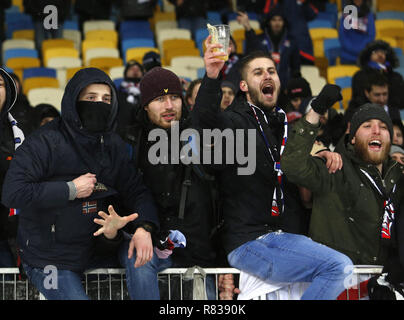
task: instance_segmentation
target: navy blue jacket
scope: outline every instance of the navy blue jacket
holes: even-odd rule
[[[18,148],[5,179],[7,187],[3,189],[2,201],[6,206],[20,209],[20,218],[17,239],[22,260],[31,266],[41,268],[47,265],[53,265],[60,269],[79,271],[85,270],[95,251],[96,238],[92,235],[100,226],[93,222],[99,210],[105,210],[112,200],[118,200],[119,204],[127,209],[127,213],[139,212],[139,218],[133,222],[147,221],[159,226],[156,208],[149,191],[143,184],[141,176],[135,169],[128,156],[125,143],[113,130],[118,107],[115,89],[111,80],[103,71],[93,68],[79,70],[67,85],[62,101],[62,119],[52,121],[36,131]],[[82,126],[76,110],[76,102],[81,90],[92,83],[104,83],[109,85],[112,91],[111,114],[107,132],[97,135],[88,133]],[[107,187],[108,191],[95,191],[89,198],[70,200],[67,182],[89,172],[96,174],[97,182],[101,182]],[[96,202],[96,209],[87,210],[87,204]]]
[[[289,38],[285,32],[282,38],[279,43],[279,47],[277,51],[280,57],[280,61],[275,60],[276,64],[277,70],[283,88],[287,88],[286,87],[290,78],[292,78],[295,73],[300,71],[300,62],[299,51],[295,44],[289,40]],[[269,35],[265,32],[261,34],[257,35],[253,29],[250,30],[246,32],[246,54],[250,53],[254,51],[259,50],[267,52],[271,55],[276,51]]]

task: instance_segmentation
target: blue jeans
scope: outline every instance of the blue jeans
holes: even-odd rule
[[[302,300],[335,300],[344,289],[344,280],[351,276],[352,267],[347,267],[353,265],[350,259],[343,254],[328,247],[313,241],[309,238],[301,235],[286,233],[277,231],[269,233],[255,240],[245,243],[228,254],[228,261],[231,266],[251,274],[261,279],[273,282],[310,282],[310,285],[302,296]]]
[[[47,300],[90,300],[85,291],[82,284],[83,274],[78,272],[57,269],[57,279],[52,279],[54,269],[45,270],[41,268],[35,268],[30,266],[23,261],[22,264],[29,280],[44,296]],[[125,239],[121,245],[117,254],[106,257],[99,257],[93,260],[88,267],[88,270],[98,268],[113,268],[124,267],[126,271],[126,280],[129,296],[132,298],[136,296],[134,289],[136,286],[132,282],[138,280],[133,275],[134,265],[136,258],[135,251],[132,259],[128,259],[128,249],[130,239]]]

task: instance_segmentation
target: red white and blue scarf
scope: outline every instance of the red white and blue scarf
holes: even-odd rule
[[[279,153],[279,157],[274,156],[273,152],[277,152],[271,149],[268,139],[265,134],[263,128],[259,119],[257,115],[257,111],[261,112],[267,124],[269,125],[268,120],[263,110],[253,104],[249,103],[250,106],[254,114],[256,120],[259,126],[261,133],[269,152],[272,159],[274,163],[274,169],[277,175],[278,184],[275,186],[273,196],[271,214],[273,216],[279,216],[284,210],[284,199],[282,183],[283,177],[283,173],[281,169],[280,163],[283,152],[286,144],[288,131],[288,124],[286,115],[284,111],[280,108],[276,107],[275,110],[278,113],[283,114],[284,118],[284,130]],[[279,159],[276,161],[275,159]]]

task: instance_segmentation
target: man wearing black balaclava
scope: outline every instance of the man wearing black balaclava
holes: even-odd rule
[[[5,179],[8,188],[3,190],[2,201],[6,206],[20,208],[17,240],[23,267],[30,281],[48,299],[88,299],[81,283],[82,272],[92,267],[113,267],[122,266],[126,268],[130,296],[134,286],[130,273],[150,260],[154,254],[150,231],[160,228],[155,205],[147,188],[143,185],[142,178],[130,163],[125,144],[114,131],[118,106],[116,93],[112,80],[102,71],[93,67],[78,71],[67,85],[62,101],[61,117],[44,125],[30,135],[16,153]],[[57,288],[47,285],[45,279],[48,275],[44,268],[51,265],[57,268]],[[131,235],[121,230],[124,226]]]

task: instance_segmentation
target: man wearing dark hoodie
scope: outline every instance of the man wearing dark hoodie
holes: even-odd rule
[[[62,114],[60,119],[48,123],[31,134],[15,155],[5,179],[8,189],[3,189],[2,200],[4,205],[20,209],[17,242],[24,269],[30,280],[47,299],[88,299],[81,284],[81,275],[86,269],[97,266],[115,266],[119,264],[126,267],[128,291],[132,298],[133,286],[131,272],[151,259],[153,252],[150,232],[159,227],[156,210],[150,193],[127,156],[125,144],[113,130],[115,125],[118,103],[113,83],[109,77],[99,69],[89,68],[78,71],[67,84],[62,101]],[[130,227],[131,237],[119,230],[125,226]],[[53,270],[51,284],[45,280],[49,276],[49,270]],[[121,217],[114,211],[119,205]]]
[[[259,50],[264,52],[268,52],[276,64],[278,74],[281,81],[282,88],[285,90],[289,80],[295,74],[300,71],[300,61],[298,48],[295,43],[288,34],[286,20],[280,8],[274,8],[269,14],[266,19],[262,24],[263,34],[256,35],[255,31],[251,28],[247,13],[239,12],[238,21],[242,24],[246,31],[246,54]]]
[[[24,138],[24,133],[19,131],[15,120],[11,114],[12,107],[15,105],[17,98],[17,87],[11,76],[4,70],[0,67],[0,191],[1,191],[6,173],[9,168],[10,162],[14,155],[15,149],[20,146]],[[10,208],[0,203],[0,267],[13,267],[17,265],[16,252],[14,244],[14,240],[16,236],[16,230],[18,218],[14,210],[10,216]]]

